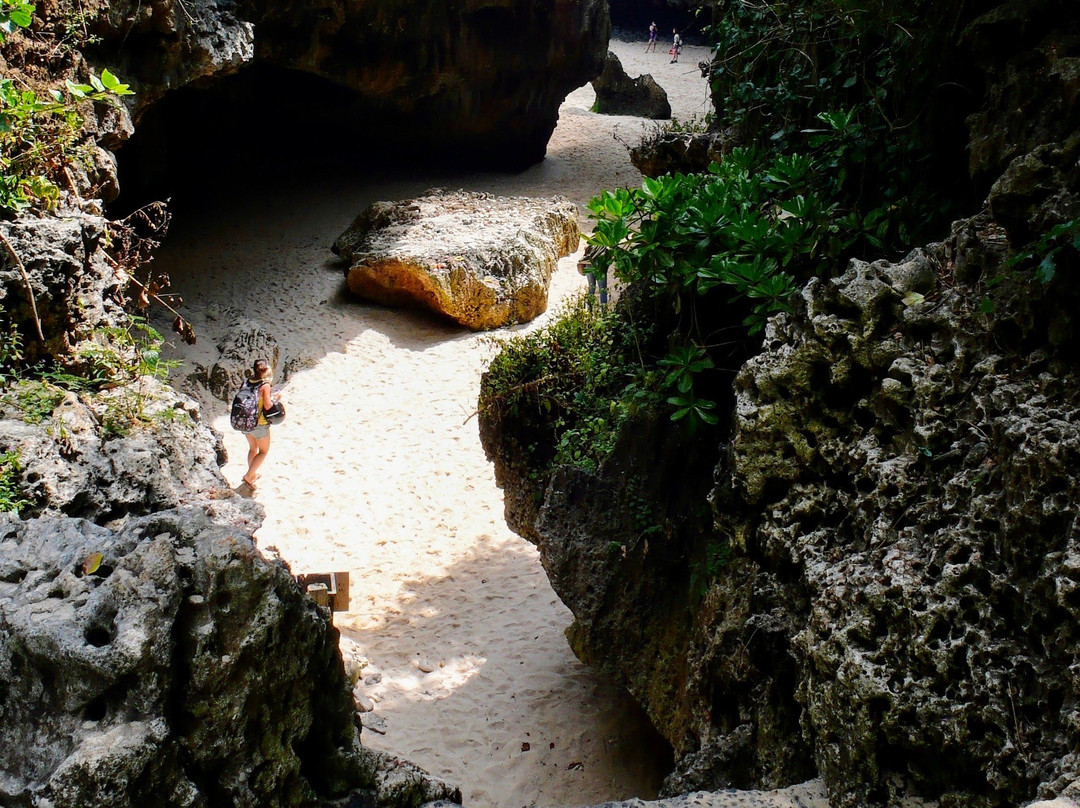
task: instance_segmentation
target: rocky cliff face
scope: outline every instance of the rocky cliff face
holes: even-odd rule
[[[667,788],[675,792],[725,785],[781,785],[821,774],[837,807],[891,804],[908,792],[956,805],[1012,805],[1041,791],[1054,794],[1080,775],[1072,750],[1079,738],[1066,706],[1080,697],[1072,671],[1079,662],[1072,627],[1080,616],[1074,602],[1080,420],[1076,369],[1045,349],[1019,350],[1020,322],[991,322],[978,313],[981,273],[1001,264],[1004,233],[984,219],[959,224],[952,238],[895,264],[855,264],[838,280],[814,282],[805,290],[802,314],[772,320],[762,353],[744,366],[737,379],[732,439],[718,455],[687,442],[662,422],[637,426],[595,476],[563,467],[537,485],[499,454],[498,439],[485,428],[502,484],[513,487],[507,521],[537,542],[556,590],[576,615],[570,639],[579,655],[613,670],[639,698],[682,758]],[[685,529],[695,493],[707,476],[685,474],[712,458],[713,533]],[[652,517],[662,530],[642,529],[636,504],[658,503]]]
[[[155,142],[178,126],[194,131],[205,124],[196,99],[163,123],[146,114],[174,91],[187,87],[202,92],[224,78],[259,68],[245,80],[260,86],[225,91],[224,107],[242,105],[254,92],[275,111],[262,128],[292,132],[287,148],[296,149],[345,129],[344,142],[380,145],[522,167],[542,159],[564,95],[600,73],[610,29],[606,2],[569,0],[451,3],[439,0],[419,4],[341,0],[313,8],[310,4],[273,0],[166,2],[150,4],[123,2],[100,9],[91,30],[101,39],[90,55],[130,81],[136,91],[134,118],[155,125]],[[155,160],[178,159],[170,151],[184,149],[184,136],[156,144]],[[294,84],[299,74],[319,78],[324,86]],[[257,126],[240,134],[249,144],[261,136]]]
[[[0,393],[0,436],[5,504],[17,498],[22,517],[0,513],[0,749],[0,804],[17,808],[106,806],[330,805],[345,797],[364,804],[415,805],[432,798],[459,798],[454,789],[431,780],[413,766],[361,748],[352,699],[332,626],[298,587],[282,562],[261,555],[252,539],[263,518],[261,507],[232,493],[218,471],[224,457],[219,436],[202,423],[197,405],[150,375],[78,394],[42,380],[6,377]],[[34,333],[26,287],[34,291],[43,328],[52,338],[33,346],[35,358],[52,355],[77,363],[72,347],[121,352],[126,348],[100,340],[100,329],[117,323],[118,310],[104,299],[119,281],[101,249],[103,222],[93,216],[2,223],[0,231],[25,258],[26,280],[9,264],[0,275],[0,296],[9,325]]]
[[[352,793],[353,798],[407,806],[451,794],[408,765],[362,749],[335,633],[314,604],[301,593],[282,562],[264,559],[250,538],[262,515],[255,504],[235,498],[133,519],[115,531],[80,520],[49,516],[24,522],[6,513],[0,523],[0,743],[5,748],[0,798],[5,806],[108,806],[319,805]]]
[[[967,28],[973,52],[987,52],[1009,29],[1018,32],[987,73],[982,110],[971,118],[972,164],[990,191],[988,211],[955,224],[949,237],[894,262],[852,262],[839,278],[810,282],[795,313],[772,319],[759,355],[744,363],[734,381],[732,410],[710,443],[679,432],[659,416],[632,423],[596,474],[562,467],[540,475],[525,465],[514,441],[529,435],[527,421],[486,417],[480,430],[506,495],[508,524],[537,544],[556,590],[576,615],[570,637],[577,654],[610,670],[635,694],[677,751],[677,768],[665,787],[669,794],[727,786],[779,786],[820,774],[835,808],[895,805],[905,794],[937,799],[942,806],[1007,806],[1076,788],[1080,737],[1071,706],[1077,702],[1076,584],[1080,443],[1075,286],[1058,275],[1047,286],[1018,277],[1006,257],[1038,236],[1080,218],[1076,128],[1075,13],[1058,28],[1031,26],[1060,5],[1007,3]],[[712,518],[698,514],[707,495]]]

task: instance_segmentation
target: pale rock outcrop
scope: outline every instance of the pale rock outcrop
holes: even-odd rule
[[[67,354],[75,343],[87,338],[95,328],[116,322],[121,309],[114,303],[115,293],[127,283],[125,277],[114,270],[105,251],[108,222],[99,215],[72,214],[62,217],[25,217],[10,221],[0,221],[0,234],[12,248],[14,256],[0,244],[0,327],[17,329],[21,337],[25,359],[29,362]],[[35,308],[46,342],[39,339],[35,322]],[[20,263],[26,274],[25,279],[20,269]]]
[[[596,99],[593,110],[598,113],[613,115],[628,115],[653,119],[671,119],[671,107],[666,93],[649,74],[644,74],[634,79],[629,78],[616,55],[609,51],[605,60],[603,72],[591,82],[596,94]]]
[[[209,373],[208,388],[212,395],[222,401],[229,402],[244,381],[250,374],[254,360],[261,359],[267,361],[275,375],[280,364],[281,353],[277,340],[269,330],[259,322],[248,319],[241,319],[222,337],[217,346],[221,353]]]
[[[368,207],[336,241],[332,250],[350,263],[347,273],[349,289],[358,296],[387,305],[421,307],[451,319],[472,330],[486,330],[533,319],[546,309],[549,280],[559,258],[576,250],[579,239],[576,208],[560,197],[538,199],[498,197],[490,194],[434,191],[420,197],[395,203],[378,202]]]
[[[652,800],[632,799],[602,803],[590,808],[809,808],[826,804],[827,797],[821,781],[812,781],[778,790],[766,791],[751,790],[711,792],[700,791],[662,799]]]
[[[107,3],[97,0],[85,10],[91,17],[90,32],[100,40],[94,55],[106,57],[107,65],[136,91],[129,100],[136,121],[147,108],[168,93],[194,83],[233,74],[253,61],[255,49],[255,26],[238,14],[235,3],[216,0],[164,0],[160,2],[146,3],[129,0]]]

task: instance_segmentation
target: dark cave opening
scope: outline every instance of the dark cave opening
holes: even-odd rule
[[[202,199],[247,194],[261,188],[272,189],[312,175],[373,177],[400,176],[433,168],[519,170],[543,158],[543,153],[513,140],[513,136],[478,138],[473,142],[411,119],[319,76],[257,62],[232,75],[174,90],[145,110],[137,120],[135,134],[117,152],[120,196],[110,207],[110,214],[118,218],[152,201],[171,199],[171,208],[198,205]]]
[[[611,0],[610,13],[613,29],[612,37],[627,41],[641,40],[646,43],[650,23],[655,22],[658,27],[658,41],[670,47],[674,27],[678,29],[687,44],[704,45],[709,44],[701,29],[710,22],[707,15],[697,16],[693,9],[676,7],[664,0]]]
[[[135,134],[117,153],[121,194],[114,206],[122,214],[154,200],[172,198],[182,204],[207,195],[223,196],[232,185],[269,184],[315,171],[359,169],[365,158],[362,122],[347,118],[352,102],[349,91],[308,74],[257,64],[209,84],[187,86],[170,93],[147,109],[137,121]]]

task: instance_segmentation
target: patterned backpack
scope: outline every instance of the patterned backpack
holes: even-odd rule
[[[264,384],[269,383],[264,381],[254,382],[246,380],[234,397],[231,407],[230,418],[231,427],[239,431],[246,432],[253,430],[258,424],[259,408],[259,392]]]

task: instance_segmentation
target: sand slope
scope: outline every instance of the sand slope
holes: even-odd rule
[[[275,430],[257,494],[268,514],[258,537],[262,547],[275,546],[296,572],[348,570],[352,577],[352,611],[335,616],[347,651],[367,658],[360,689],[376,708],[366,718],[365,744],[407,757],[435,774],[462,785],[466,806],[580,805],[636,796],[652,798],[662,775],[647,726],[629,700],[572,657],[562,632],[572,619],[549,586],[532,547],[505,528],[501,497],[479,443],[475,408],[481,374],[500,340],[520,329],[475,336],[425,317],[356,303],[345,294],[343,268],[334,264],[328,247],[362,207],[375,199],[401,199],[437,185],[513,195],[563,194],[581,206],[601,189],[638,183],[641,177],[629,162],[624,143],[636,143],[653,122],[591,114],[592,89],[586,86],[567,98],[545,162],[518,175],[443,175],[361,181],[315,176],[305,186],[210,203],[197,214],[179,215],[160,261],[189,302],[188,314],[202,337],[197,347],[176,346],[175,353],[188,361],[213,362],[215,336],[236,307],[269,327],[298,367],[283,389],[290,420]],[[667,53],[645,54],[644,43],[612,43],[630,76],[649,71],[668,92],[676,117],[704,116],[707,87],[695,65],[707,50],[687,46],[679,65],[670,65]],[[231,457],[223,473],[236,485],[245,469],[245,439],[229,429],[223,404],[213,417]],[[563,260],[552,282],[551,309],[584,286],[572,257]]]

